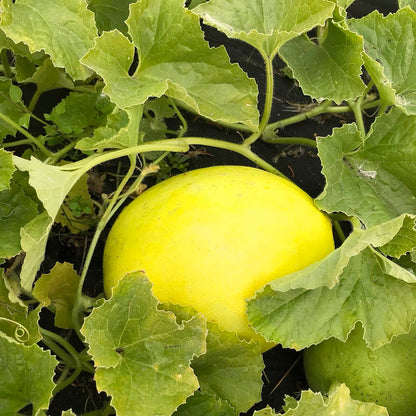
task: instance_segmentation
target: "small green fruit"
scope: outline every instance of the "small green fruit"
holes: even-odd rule
[[[360,324],[350,334],[345,343],[332,338],[309,348],[305,351],[304,358],[305,373],[310,387],[316,391],[327,392],[333,382],[345,383],[351,391],[351,397],[358,400],[375,403],[386,407],[391,416],[416,416],[416,327],[412,328],[409,334],[404,334],[394,338],[391,343],[387,344],[376,350],[372,350],[367,347],[363,337],[363,329]]]

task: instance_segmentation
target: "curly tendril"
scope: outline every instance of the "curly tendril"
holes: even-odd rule
[[[27,342],[30,338],[30,334],[28,330],[25,326],[20,323],[10,319],[4,317],[0,317],[0,321],[4,321],[16,327],[14,331],[14,337],[18,342],[23,343]]]

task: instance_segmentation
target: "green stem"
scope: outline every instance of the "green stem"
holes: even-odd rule
[[[332,223],[337,234],[339,238],[341,243],[343,243],[344,242],[346,238],[344,233],[340,225],[339,221],[335,220],[331,222]]]
[[[264,107],[262,116],[259,124],[259,128],[258,132],[255,132],[245,139],[243,143],[245,146],[249,146],[252,144],[260,137],[267,126],[270,119],[273,101],[274,85],[273,59],[263,53],[266,69],[266,91]]]
[[[51,164],[55,164],[62,158],[72,149],[73,149],[77,142],[77,140],[73,140],[75,141],[71,141],[70,143],[60,150],[53,154],[53,156],[48,158],[45,162],[46,163]]]
[[[253,162],[262,168],[281,177],[288,178],[284,175],[271,165],[258,156],[247,146],[243,144],[239,144],[228,142],[223,141],[216,139],[205,138],[195,137],[188,137],[183,139],[187,143],[190,145],[201,145],[211,147],[219,148],[232,151],[240,154]]]
[[[48,150],[38,139],[31,135],[28,131],[24,129],[7,116],[4,114],[0,112],[0,119],[1,119],[10,125],[22,134],[35,145],[48,157],[53,155],[53,153]]]
[[[30,144],[33,144],[32,140],[28,139],[23,139],[21,140],[14,141],[12,142],[6,142],[2,144],[2,147],[5,148],[15,147],[18,146]]]
[[[81,315],[83,311],[82,296],[82,290],[91,261],[92,257],[101,234],[108,222],[116,211],[114,207],[122,204],[128,196],[128,194],[123,195],[119,204],[116,205],[120,195],[134,173],[136,168],[135,155],[129,155],[130,162],[130,166],[128,171],[118,186],[102,216],[96,228],[93,238],[89,247],[83,267],[77,291],[77,300],[74,306],[72,319],[74,325],[77,330],[81,329],[82,323]],[[142,171],[141,175],[139,176],[141,182],[145,176]],[[136,186],[137,179],[133,185]]]
[[[189,146],[184,138],[178,139],[167,139],[148,142],[127,148],[118,150],[105,152],[93,155],[73,163],[66,165],[60,166],[60,169],[66,171],[73,171],[78,170],[87,171],[97,165],[114,159],[135,154],[156,151],[185,152],[189,150]]]
[[[293,124],[312,118],[321,114],[340,113],[351,112],[352,110],[351,105],[345,106],[336,106],[332,105],[330,101],[324,101],[324,102],[308,111],[283,119],[273,123],[268,124],[265,131],[275,130],[286,127]],[[367,102],[366,102],[361,105],[361,110],[363,110],[376,107],[380,105],[381,101],[379,99]]]
[[[55,387],[53,394],[55,395],[69,385],[78,377],[82,370],[82,366],[81,362],[79,358],[79,354],[71,344],[59,335],[45,329],[41,327],[40,332],[44,338],[49,338],[63,346],[66,350],[71,356],[73,360],[74,364],[74,370],[71,375]]]
[[[181,129],[180,127],[179,133],[177,137],[183,137],[186,133],[188,129],[188,125],[186,120],[178,108],[174,100],[170,97],[168,97],[170,104],[174,110],[179,119],[182,124]]]
[[[64,363],[68,366],[72,368],[75,368],[75,363],[73,357],[68,353],[47,335],[43,333],[43,337],[42,342],[52,351],[58,356],[59,356]]]
[[[331,102],[327,100],[308,111],[278,121],[270,124],[266,127],[265,131],[275,130],[309,119],[321,114],[331,112],[337,113],[341,107],[332,107]],[[346,111],[351,111],[350,107],[345,106]]]
[[[366,132],[363,117],[361,103],[362,103],[362,99],[361,97],[357,100],[349,103],[350,107],[354,114],[356,121],[357,126],[360,133],[363,139],[366,135]]]
[[[307,138],[301,137],[275,137],[271,138],[263,138],[262,140],[267,143],[274,144],[295,144],[307,146],[316,148],[317,144],[315,140]]]
[[[0,60],[3,66],[4,73],[7,78],[12,78],[13,76],[13,74],[10,68],[9,62],[7,54],[7,49],[2,49],[0,53]]]
[[[35,92],[32,97],[28,106],[28,110],[32,113],[42,93],[42,91],[41,91],[37,88]]]

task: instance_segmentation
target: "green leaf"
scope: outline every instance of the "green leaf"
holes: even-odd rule
[[[91,129],[105,123],[107,116],[113,111],[114,106],[104,94],[98,93],[89,93],[71,92],[68,96],[55,106],[50,114],[45,116],[46,119],[53,122],[58,128],[60,133],[75,136],[80,134],[86,129]]]
[[[1,269],[0,274],[0,339],[5,336],[11,341],[24,344],[28,346],[32,345],[38,342],[41,338],[38,324],[40,307],[39,307],[29,312],[27,308],[19,303],[14,303],[9,299],[14,297],[10,295],[5,283],[6,279]],[[0,407],[0,415],[1,413],[1,405]]]
[[[85,321],[82,331],[90,345],[90,351],[97,367],[95,379],[99,390],[105,390],[112,398],[112,404],[120,415],[126,416],[139,414],[143,416],[164,415],[168,416],[200,386],[189,364],[192,358],[205,352],[206,325],[204,317],[198,316],[177,325],[175,314],[157,309],[157,301],[152,295],[150,282],[141,273],[133,273],[126,276],[114,290],[112,298],[101,306],[95,309]]]
[[[8,152],[3,149],[0,149],[0,196],[2,191],[10,188],[10,183],[13,173],[15,170],[13,163],[12,157],[12,153]]]
[[[228,403],[238,413],[246,411],[253,405],[261,400],[262,381],[261,379],[264,366],[260,346],[255,343],[240,340],[234,332],[221,331],[216,324],[207,322],[208,334],[206,340],[207,345],[205,354],[195,357],[191,364],[200,384],[200,392],[211,394]],[[198,313],[193,308],[170,304],[162,304],[158,307],[174,313],[179,324],[190,319]]]
[[[67,73],[74,79],[85,79],[92,74],[90,70],[80,63],[80,59],[93,45],[97,31],[94,20],[94,14],[88,10],[85,0],[73,0],[69,2],[65,0],[16,0],[16,2],[2,11],[2,22],[1,26],[6,35],[16,43],[23,42],[27,45],[32,53],[43,49],[50,57],[55,66],[65,68]]]
[[[71,189],[65,199],[55,219],[55,222],[67,227],[71,233],[77,234],[77,233],[88,230],[96,223],[95,217],[94,205],[90,194],[88,190],[88,175],[84,174],[75,184]]]
[[[15,165],[18,169],[29,173],[29,183],[36,191],[37,195],[51,218],[55,218],[67,194],[85,172],[83,169],[71,171],[64,171],[61,167],[46,164],[33,157],[29,160],[14,156],[13,159]]]
[[[48,409],[53,389],[55,385],[53,382],[54,370],[58,362],[49,352],[44,351],[35,344],[29,347],[10,341],[0,335],[0,364],[1,372],[0,395],[0,415],[5,416],[14,415],[25,406],[31,404],[33,405],[33,414],[36,415],[42,409]]]
[[[296,407],[288,410],[284,415],[289,416],[352,416],[389,416],[385,407],[379,406],[373,403],[365,403],[351,398],[349,388],[344,384],[339,384],[332,388],[327,397],[319,393],[315,393],[310,390],[302,391],[301,397]],[[253,416],[268,415],[275,415],[275,413],[267,413],[255,412]]]
[[[416,183],[413,179],[416,174],[416,145],[414,133],[416,128],[416,117],[406,115],[397,109],[392,109],[388,114],[384,114],[377,119],[367,137],[362,140],[355,124],[345,125],[339,129],[334,129],[333,134],[324,138],[317,138],[318,149],[323,167],[322,171],[326,179],[326,185],[324,191],[316,200],[317,205],[322,209],[328,211],[341,211],[351,216],[356,216],[368,227],[387,221],[404,213],[416,214]]]
[[[313,264],[300,271],[275,280],[257,293],[256,297],[250,300],[248,306],[248,316],[255,329],[263,334],[267,339],[298,350],[317,343],[332,336],[344,341],[355,324],[360,321],[365,329],[365,340],[370,349],[375,349],[391,341],[392,337],[401,333],[407,333],[416,316],[416,277],[412,271],[403,268],[382,255],[375,249],[397,239],[403,241],[412,233],[412,241],[408,243],[408,250],[412,251],[416,242],[416,233],[414,223],[410,223],[403,216],[366,230],[355,230],[341,246],[321,261]]]
[[[61,88],[70,89],[74,88],[74,83],[67,73],[61,68],[55,67],[49,58],[45,59],[40,66],[33,68],[34,70],[32,74],[30,71],[30,67],[26,66],[22,67],[26,61],[22,58],[17,60],[21,65],[17,66],[18,72],[16,77],[18,82],[25,83],[31,83],[36,84],[38,94],[48,91]]]
[[[228,37],[243,40],[259,50],[263,54],[274,57],[282,45],[289,40],[319,25],[323,25],[327,19],[331,17],[335,7],[330,1],[322,0],[246,0],[242,9],[240,0],[230,0],[225,2],[220,0],[212,0],[197,7],[193,11],[201,16],[205,23],[212,26],[225,33]]]
[[[41,264],[44,260],[47,241],[53,222],[52,218],[48,215],[46,211],[44,211],[28,223],[20,230],[21,242],[22,249],[25,253],[25,258],[20,275],[21,283],[23,288],[29,291],[31,291],[33,283],[36,277]]]
[[[10,94],[11,94],[12,82],[10,79],[0,79],[0,112],[9,118],[14,122],[20,126],[20,119],[25,113],[25,111],[21,101],[14,101]],[[4,120],[0,118],[0,142],[8,135],[14,136],[17,132],[16,128],[8,123]]]
[[[124,110],[118,110],[107,116],[106,124],[95,129],[94,134],[90,137],[83,138],[76,144],[76,148],[83,151],[87,151],[113,148],[118,149],[127,148],[138,145],[142,140],[144,132],[139,131],[140,120],[142,119],[142,115],[143,105],[138,105],[136,106],[129,107]]]
[[[238,413],[225,401],[217,398],[213,395],[206,393],[201,393],[200,391],[196,391],[193,395],[187,398],[186,403],[179,406],[172,416],[237,416]]]
[[[10,188],[0,192],[0,223],[1,227],[0,240],[0,258],[9,258],[14,256],[19,253],[21,249],[20,240],[20,229],[38,215],[38,204],[30,197],[25,194],[25,189],[12,182]]]
[[[72,311],[77,299],[77,294],[80,278],[76,271],[73,269],[73,265],[69,263],[56,263],[50,273],[42,275],[36,282],[32,293],[44,306],[48,306],[52,305],[55,310],[55,326],[68,329],[73,328]]]
[[[258,345],[239,340],[234,333],[220,331],[215,324],[208,323],[207,352],[193,360],[192,366],[200,384],[201,391],[213,394],[231,404],[238,413],[246,411],[261,400],[262,381],[261,377],[264,366],[260,348]]]
[[[343,100],[351,100],[363,95],[365,86],[361,79],[361,73],[363,45],[362,39],[357,35],[333,23],[329,23],[324,37],[316,43],[306,36],[299,36],[285,43],[280,50],[280,54],[292,71],[304,93],[318,100],[328,99],[340,104]]]
[[[169,103],[168,99],[164,97],[153,99],[149,99],[144,106],[144,116],[140,123],[140,131],[145,132],[144,139],[145,141],[163,139],[167,137],[167,132],[168,128],[166,124],[165,120],[175,116],[175,112]]]
[[[143,0],[131,5],[127,23],[133,43],[118,31],[105,32],[96,42],[94,48],[81,60],[102,76],[106,84],[103,91],[121,108],[142,104],[150,97],[159,97],[164,94],[176,99],[194,111],[215,121],[240,122],[255,130],[258,125],[257,97],[258,91],[254,80],[248,78],[238,65],[230,64],[228,56],[224,48],[209,48],[200,28],[198,16],[183,7],[183,1]],[[128,72],[133,61],[135,46],[138,52],[139,66],[132,77]]]
[[[90,0],[87,8],[94,12],[96,24],[99,31],[110,31],[114,29],[117,29],[125,35],[127,35],[127,26],[125,22],[129,14],[129,5],[137,0]]]
[[[416,0],[398,0],[399,6],[399,8],[403,8],[407,6],[411,7],[414,10],[416,10]]]
[[[409,8],[404,8],[395,13],[384,16],[376,11],[360,19],[348,19],[349,28],[363,36],[366,55],[366,67],[375,84],[379,90],[384,106],[395,105],[409,114],[416,114],[416,73],[414,69],[416,57],[415,48],[410,46],[416,39],[416,13]]]

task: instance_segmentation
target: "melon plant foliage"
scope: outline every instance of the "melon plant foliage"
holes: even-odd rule
[[[90,297],[82,291],[100,234],[125,200],[139,191],[146,175],[169,175],[169,164],[186,169],[186,152],[197,147],[224,149],[242,155],[250,162],[281,176],[279,170],[253,152],[255,142],[288,143],[280,134],[284,126],[318,115],[351,113],[351,120],[324,137],[298,138],[304,145],[317,146],[326,186],[314,202],[331,216],[337,229],[340,220],[352,223],[352,231],[332,254],[303,270],[271,282],[248,301],[247,313],[252,326],[270,340],[297,351],[331,337],[344,340],[357,322],[361,322],[367,347],[375,349],[390,342],[394,336],[407,332],[416,318],[416,93],[416,21],[415,2],[400,0],[397,11],[386,16],[376,11],[361,18],[349,18],[350,0],[148,0],[2,0],[0,7],[0,295],[0,414],[45,415],[56,396],[85,373],[108,398],[98,415],[236,416],[261,400],[263,360],[258,347],[208,324],[203,316],[183,307],[162,304],[153,296],[149,280],[128,275],[119,285],[110,300]],[[299,398],[287,398],[285,408],[256,410],[255,415],[286,415],[343,414],[387,415],[385,408],[352,400],[346,387],[340,384],[325,396],[305,390]],[[289,120],[270,120],[276,82],[273,60],[282,59],[288,73],[314,105]],[[231,63],[225,47],[211,47],[205,39],[201,23],[255,49],[264,60],[265,95],[259,94],[259,86],[237,63]],[[59,224],[74,235],[91,232],[82,270],[69,263],[57,263],[47,269],[44,262],[52,230]],[[194,137],[188,131],[184,113],[240,133],[240,143],[209,137]],[[107,194],[100,187],[92,199],[89,185],[96,168],[121,159],[127,168],[117,178],[116,188]],[[39,100],[53,90],[66,92],[57,104],[41,114],[37,111]],[[46,309],[53,314],[55,329],[45,328],[39,318]],[[371,124],[366,126],[363,115],[372,113]]]

